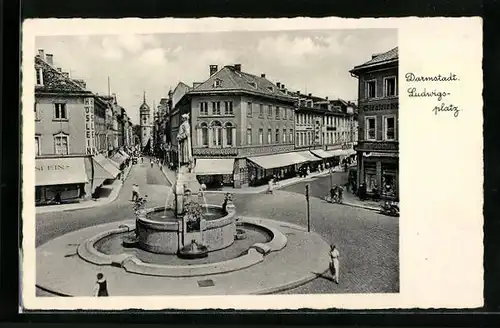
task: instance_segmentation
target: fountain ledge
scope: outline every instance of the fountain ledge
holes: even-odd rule
[[[120,225],[120,227],[96,235],[88,239],[79,246],[77,250],[79,257],[88,262],[97,265],[109,265],[123,268],[127,272],[145,275],[171,277],[188,277],[209,275],[226,273],[244,269],[262,262],[267,254],[281,250],[287,245],[287,238],[283,233],[271,226],[264,223],[262,219],[246,218],[238,218],[238,222],[245,224],[252,225],[264,230],[273,237],[268,243],[258,243],[250,247],[247,254],[230,260],[214,263],[194,265],[183,265],[175,266],[144,263],[134,255],[125,253],[109,255],[99,252],[94,246],[99,240],[114,234],[124,233],[133,230],[133,225]]]

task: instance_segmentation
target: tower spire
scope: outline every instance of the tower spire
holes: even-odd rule
[[[143,103],[146,103],[146,91],[143,91]]]

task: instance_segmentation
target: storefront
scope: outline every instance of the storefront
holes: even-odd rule
[[[121,173],[119,169],[108,159],[101,154],[99,154],[92,157],[93,168],[92,191],[93,195],[97,189],[107,180],[112,180],[118,177]]]
[[[195,166],[195,172],[200,183],[204,183],[209,189],[216,188],[224,186],[233,186],[234,163],[234,159],[229,159],[213,158],[211,159],[196,159]]]
[[[365,182],[368,195],[369,194],[373,194],[375,190],[384,198],[391,199],[399,199],[399,180],[398,153],[370,152],[363,152],[362,162],[359,166],[361,167],[360,182]]]
[[[285,179],[295,177],[297,173],[298,165],[305,163],[308,161],[305,157],[295,152],[287,153],[263,156],[249,157],[247,163],[249,178],[249,186],[256,186],[265,184],[274,176],[280,179]]]
[[[35,201],[36,205],[74,202],[91,196],[91,183],[88,177],[92,170],[90,160],[90,158],[80,157],[66,157],[64,158],[37,158],[35,166]],[[88,165],[85,164],[88,160]]]
[[[311,172],[315,172],[319,170],[321,165],[322,170],[324,167],[323,159],[313,154],[311,149],[311,151],[305,151],[297,152],[297,154],[298,154],[306,159],[306,164],[309,168]]]

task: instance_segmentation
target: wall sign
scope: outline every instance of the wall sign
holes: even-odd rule
[[[85,140],[86,154],[92,155],[96,153],[95,144],[94,118],[94,99],[90,97],[84,99],[85,117]]]

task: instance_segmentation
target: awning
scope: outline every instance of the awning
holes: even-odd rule
[[[103,178],[104,179],[113,179],[117,177],[120,173],[120,170],[106,158],[101,154],[100,154],[93,156],[94,163],[96,163],[96,165],[94,165],[94,180]]]
[[[322,159],[315,156],[309,151],[303,151],[301,152],[297,152],[298,155],[303,157],[307,160],[306,161],[312,162],[319,161]]]
[[[289,152],[291,153],[286,153],[271,155],[264,156],[250,157],[248,159],[258,165],[265,169],[269,169],[281,167],[303,163],[308,161],[307,159],[295,152]]]
[[[339,149],[328,151],[326,152],[330,154],[332,155],[330,156],[348,156],[356,154],[356,152],[354,149],[350,148],[351,149]]]
[[[86,172],[84,158],[82,157],[65,157],[60,158],[40,158],[36,159],[35,174],[35,186],[60,185],[71,184],[88,183],[89,181]]]
[[[111,158],[113,161],[119,165],[120,165],[124,162],[126,158],[119,152],[116,152]]]
[[[399,156],[399,154],[397,153],[393,153],[375,152],[367,152],[362,154],[364,155],[362,156],[367,157],[385,157],[398,158]]]
[[[195,172],[198,175],[212,175],[233,174],[234,166],[234,159],[196,159]]]
[[[312,153],[317,156],[324,159],[334,157],[331,154],[321,149],[317,149],[315,150],[311,150]]]
[[[107,179],[99,178],[94,178],[93,182],[92,183],[92,193],[96,192],[95,191],[98,187],[102,186],[103,182]]]
[[[119,150],[119,153],[126,159],[130,158],[130,157],[125,151],[121,150]]]

